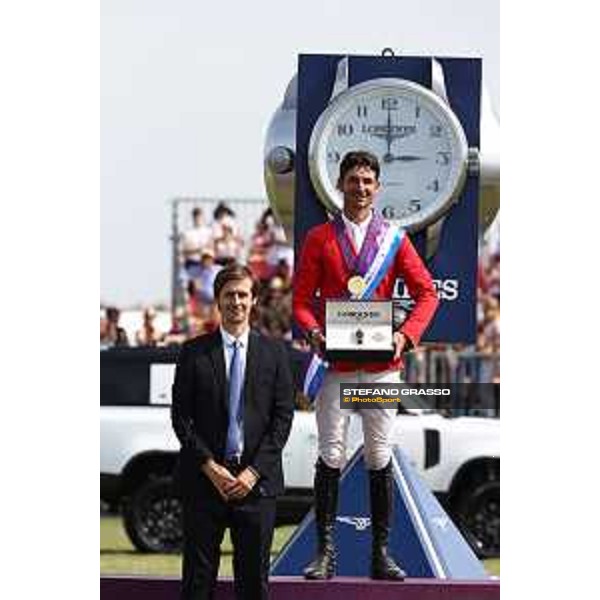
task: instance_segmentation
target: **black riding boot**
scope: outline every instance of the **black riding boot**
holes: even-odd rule
[[[304,576],[308,579],[328,579],[334,576],[336,557],[334,542],[335,519],[336,519],[338,496],[338,484],[341,470],[329,468],[320,457],[317,462],[314,485],[317,540],[317,557],[304,569]]]
[[[371,574],[372,579],[403,580],[407,574],[402,570],[388,554],[387,546],[392,522],[393,508],[392,469],[391,460],[387,466],[379,470],[370,470],[370,490],[372,525],[372,551]]]

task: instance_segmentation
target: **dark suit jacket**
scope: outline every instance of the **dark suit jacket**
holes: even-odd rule
[[[219,329],[213,333],[190,340],[183,345],[178,361],[173,387],[171,417],[174,430],[181,444],[178,479],[181,492],[191,491],[199,485],[205,489],[207,484],[212,485],[201,470],[202,463],[212,457],[219,464],[223,464],[228,423],[228,399],[226,373],[221,333]],[[241,458],[242,466],[252,466],[260,476],[255,492],[265,496],[275,496],[284,490],[281,453],[290,432],[294,409],[292,377],[286,348],[283,344],[251,331],[247,350],[244,389],[244,450]]]

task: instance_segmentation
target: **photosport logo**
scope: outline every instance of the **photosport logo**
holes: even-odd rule
[[[428,385],[415,386],[410,384],[398,383],[388,384],[384,383],[374,384],[363,383],[359,384],[353,383],[340,383],[340,407],[353,409],[360,405],[363,409],[371,405],[376,408],[382,405],[389,405],[400,404],[405,399],[412,397],[434,397],[451,396],[452,392],[450,386]]]

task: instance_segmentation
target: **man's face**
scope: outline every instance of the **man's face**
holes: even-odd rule
[[[338,189],[342,192],[344,200],[344,210],[352,214],[372,207],[380,185],[373,170],[368,167],[361,166],[357,166],[346,172],[343,179],[338,180]]]
[[[252,280],[246,277],[245,279],[230,281],[221,289],[218,299],[218,306],[221,313],[221,317],[223,326],[232,325],[238,326],[244,323],[249,324],[251,310],[255,301],[252,296]]]

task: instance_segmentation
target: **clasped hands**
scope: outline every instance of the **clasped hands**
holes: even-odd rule
[[[251,470],[247,468],[242,471],[235,478],[225,466],[219,464],[210,458],[202,466],[203,471],[211,481],[221,496],[225,501],[236,500],[242,500],[252,489],[257,481],[257,477]]]

